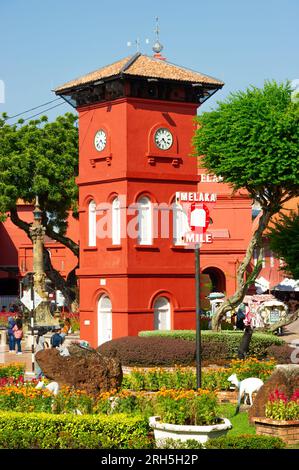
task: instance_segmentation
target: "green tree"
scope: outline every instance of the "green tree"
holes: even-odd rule
[[[282,269],[284,271],[295,279],[299,279],[299,205],[296,211],[292,211],[288,214],[282,213],[279,218],[269,230],[269,240],[271,249],[278,257],[284,261],[284,265]]]
[[[21,219],[17,211],[17,200],[21,199],[28,203],[34,203],[37,194],[43,214],[43,224],[49,237],[63,244],[77,256],[79,255],[78,245],[66,235],[69,214],[76,216],[78,196],[78,189],[75,182],[75,178],[78,173],[78,131],[75,125],[78,118],[70,113],[66,113],[64,116],[60,116],[54,121],[49,123],[46,115],[37,120],[32,120],[25,124],[23,120],[19,120],[17,124],[9,125],[6,120],[7,116],[4,113],[0,119],[0,211],[1,221],[10,216],[12,222],[30,237],[30,224]],[[75,299],[75,290],[74,285],[75,277],[72,271],[66,281],[52,266],[48,251],[44,249],[46,274],[63,293],[70,304]]]
[[[225,183],[230,183],[233,192],[245,187],[253,201],[258,201],[261,207],[261,213],[258,226],[249,244],[244,258],[238,267],[236,292],[221,305],[213,319],[213,328],[218,328],[221,319],[227,311],[241,302],[250,284],[254,282],[261,269],[260,254],[262,235],[272,215],[278,212],[286,201],[299,194],[298,178],[299,174],[299,105],[291,100],[291,88],[289,84],[278,84],[274,82],[266,82],[262,90],[254,87],[248,89],[244,92],[232,93],[225,102],[219,103],[217,108],[211,112],[207,112],[198,117],[198,128],[195,133],[194,144],[198,155],[202,156],[202,164],[210,172],[223,177]],[[258,250],[258,263],[250,273],[250,265],[254,249]]]

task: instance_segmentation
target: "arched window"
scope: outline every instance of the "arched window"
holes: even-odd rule
[[[151,202],[148,197],[141,197],[138,202],[138,243],[141,245],[152,245],[152,211]]]
[[[171,308],[169,300],[165,297],[159,297],[155,300],[154,305],[154,329],[159,330],[170,330],[171,328]]]
[[[110,298],[107,294],[103,294],[100,298],[98,302],[98,346],[112,339],[112,306]]]
[[[186,232],[189,231],[188,217],[183,208],[179,203],[174,202],[173,205],[173,241],[174,245],[182,245],[184,244],[183,237]]]
[[[120,202],[118,197],[115,197],[112,203],[112,244],[115,245],[120,245],[121,241],[121,235],[120,226],[121,222],[120,211]]]
[[[96,246],[96,204],[94,200],[93,200],[89,202],[88,211],[88,245],[91,246]]]

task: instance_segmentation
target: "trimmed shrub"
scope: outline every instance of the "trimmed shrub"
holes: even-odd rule
[[[228,436],[212,439],[208,441],[204,446],[208,449],[280,449],[285,448],[285,444],[280,438],[276,437],[257,435],[245,435],[232,436]]]
[[[185,365],[194,365],[196,358],[195,342],[189,341],[177,338],[146,338],[129,336],[113,340],[105,343],[98,348],[98,351],[105,356],[116,355],[120,360],[122,365],[131,366],[153,366],[160,365],[171,366],[176,364]]]
[[[105,343],[98,348],[99,352],[106,356],[115,355],[120,359],[122,365],[147,367],[156,366],[171,366],[175,365],[190,366],[195,365],[196,357],[195,332],[186,330],[176,331],[163,331],[143,332],[143,336],[134,337],[134,336],[119,338]],[[225,331],[221,332],[202,331],[202,360],[212,363],[220,363],[237,357],[237,353],[240,341],[242,336],[242,332]],[[267,357],[267,350],[273,344],[278,345],[283,344],[282,340],[273,335],[258,333],[254,333],[251,342],[249,354],[259,358],[263,358]]]
[[[202,330],[202,341],[203,349],[207,342],[217,342],[226,347],[228,351],[228,358],[233,358],[237,356],[238,349],[243,333],[242,331],[238,331],[224,330],[219,332],[215,332],[210,330]],[[273,334],[269,333],[255,332],[253,333],[250,345],[249,354],[261,358],[267,357],[267,351],[270,346],[275,345],[285,345],[284,341]],[[160,337],[179,338],[191,341],[195,341],[196,337],[196,333],[195,330],[170,330],[166,331],[156,330],[151,331],[144,331],[139,333],[139,337]]]
[[[121,414],[108,416],[90,415],[77,416],[73,415],[54,415],[43,413],[32,413],[0,412],[0,448],[15,449],[19,448],[52,449],[62,449],[66,448],[75,449],[87,448],[92,449],[101,449],[105,448],[114,449],[145,448],[153,447],[149,436],[149,424],[146,418],[139,416],[129,416]]]

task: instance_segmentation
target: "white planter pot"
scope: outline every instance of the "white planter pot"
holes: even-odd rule
[[[184,441],[192,439],[192,440],[196,440],[202,444],[208,441],[208,439],[219,437],[225,435],[232,426],[231,422],[226,418],[222,419],[223,423],[219,424],[203,426],[189,425],[177,425],[161,422],[159,416],[153,416],[149,418],[149,424],[154,430],[154,435],[157,447],[159,447],[159,442],[161,443],[167,439],[174,439]]]

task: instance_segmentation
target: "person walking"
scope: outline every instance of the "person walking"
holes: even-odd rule
[[[63,339],[61,335],[61,328],[59,327],[60,328],[56,327],[54,331],[55,331],[50,340],[51,346],[52,348],[56,348],[62,345]]]
[[[38,329],[38,334],[36,339],[35,356],[40,351],[44,350],[46,345],[45,343],[45,339],[44,335],[48,332],[47,328],[42,327]],[[37,379],[41,379],[43,377],[43,373],[35,357],[34,359],[34,366],[35,374]]]
[[[15,351],[15,340],[13,328],[15,325],[16,324],[12,316],[8,317],[8,324],[7,329],[8,337],[9,349],[9,353],[14,353]]]
[[[21,341],[23,337],[22,319],[18,318],[16,319],[16,323],[12,329],[12,330],[14,334],[15,342],[17,346],[17,353],[15,354],[22,354],[21,345]]]

